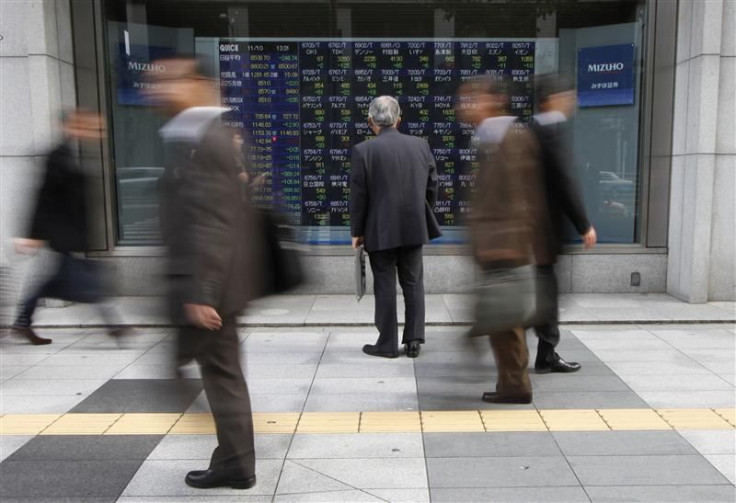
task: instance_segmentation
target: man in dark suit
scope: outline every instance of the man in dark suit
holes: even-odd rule
[[[566,361],[555,351],[560,339],[558,323],[557,286],[554,265],[564,243],[564,217],[568,218],[582,238],[585,249],[593,248],[597,240],[596,231],[588,220],[578,184],[571,171],[572,167],[567,154],[567,120],[574,114],[576,99],[573,85],[562,76],[544,75],[537,78],[535,86],[540,113],[535,116],[531,126],[540,146],[542,175],[549,218],[543,237],[548,242],[547,247],[550,252],[550,260],[538,264],[538,271],[547,278],[549,301],[554,303],[552,311],[555,317],[546,324],[535,327],[538,341],[535,369],[537,373],[561,372],[566,373],[578,371],[581,367],[579,363]]]
[[[374,278],[375,308],[375,322],[380,334],[376,345],[364,345],[363,350],[367,355],[393,358],[398,357],[398,330],[396,300],[396,270],[405,300],[405,325],[402,342],[405,346],[407,356],[413,358],[418,355],[425,338],[425,309],[422,248],[424,244],[442,235],[432,209],[437,197],[437,175],[435,161],[426,140],[400,133],[396,128],[400,121],[400,108],[398,102],[390,96],[382,96],[373,100],[369,108],[369,125],[377,137],[354,146],[352,150],[350,208],[352,242],[355,249],[362,245],[368,254]]]
[[[160,130],[165,142],[167,158],[166,167],[160,183],[160,216],[163,240],[168,249],[169,303],[174,324],[179,325],[177,363],[182,365],[194,359],[199,363],[205,390],[215,421],[218,443],[208,469],[189,472],[184,480],[189,486],[200,488],[227,486],[246,490],[256,484],[253,422],[248,391],[239,360],[239,344],[235,316],[245,307],[248,296],[245,287],[253,282],[247,270],[246,243],[248,212],[242,203],[231,134],[222,127],[220,117],[225,110],[219,107],[216,89],[212,80],[205,77],[194,59],[159,60],[157,68],[165,68],[165,72],[149,75],[153,83],[148,92],[151,99],[174,117]]]

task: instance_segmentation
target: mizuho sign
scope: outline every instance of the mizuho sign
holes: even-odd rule
[[[635,98],[635,44],[623,44],[619,45],[585,47],[578,50],[577,77],[578,106],[582,108],[621,105],[633,105]]]
[[[605,72],[624,71],[624,62],[618,62],[616,63],[588,64],[588,72]]]

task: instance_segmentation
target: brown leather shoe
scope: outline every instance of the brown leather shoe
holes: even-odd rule
[[[485,402],[503,404],[528,404],[532,403],[532,394],[512,395],[502,395],[496,392],[484,392],[481,399]]]
[[[15,326],[11,328],[14,334],[27,338],[29,342],[33,345],[46,345],[52,343],[52,339],[44,338],[37,335],[30,327]]]

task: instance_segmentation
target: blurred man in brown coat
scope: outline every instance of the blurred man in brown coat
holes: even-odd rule
[[[504,83],[488,77],[467,82],[460,88],[461,106],[459,110],[461,119],[476,124],[475,144],[480,162],[470,220],[472,250],[477,263],[484,270],[489,270],[519,267],[546,260],[547,251],[543,240],[539,239],[538,228],[546,218],[539,203],[541,194],[538,145],[533,135],[507,112],[508,99]],[[483,393],[482,400],[493,403],[532,403],[532,391],[528,368],[529,356],[524,327],[520,327],[489,335],[498,370],[498,377],[495,391]]]
[[[220,117],[225,110],[218,106],[218,97],[213,81],[205,76],[194,59],[159,60],[157,68],[165,68],[164,72],[150,75],[149,97],[173,118],[160,130],[166,145],[167,160],[165,172],[160,182],[160,215],[163,238],[168,250],[169,301],[173,322],[179,326],[177,361],[180,366],[194,359],[200,364],[205,391],[215,420],[218,442],[208,469],[188,472],[185,480],[188,485],[199,488],[227,486],[239,489],[248,489],[256,484],[253,425],[249,395],[239,360],[239,342],[236,326],[236,316],[245,306],[249,296],[245,286],[253,283],[249,270],[245,237],[248,214],[242,201],[232,137],[221,124]]]

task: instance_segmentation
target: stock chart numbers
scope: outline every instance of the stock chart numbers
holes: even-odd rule
[[[266,182],[255,194],[256,201],[285,208],[293,222],[305,226],[348,227],[350,152],[355,144],[373,137],[367,119],[369,104],[379,95],[393,95],[402,107],[401,132],[427,139],[437,162],[440,190],[435,212],[441,224],[450,227],[463,224],[462,215],[467,211],[477,163],[472,146],[473,126],[457,121],[455,89],[459,82],[480,75],[503,75],[510,84],[509,90],[512,112],[527,120],[532,115],[532,77],[535,65],[535,46],[533,42],[515,41],[410,41],[331,40],[242,42],[238,39],[220,41],[220,75],[222,103],[232,109],[230,125],[246,129],[252,138],[251,172],[270,172]]]

